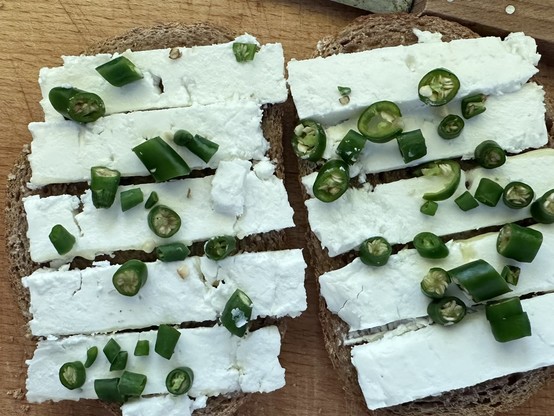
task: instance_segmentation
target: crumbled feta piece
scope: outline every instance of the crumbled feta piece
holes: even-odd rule
[[[264,158],[255,163],[253,169],[255,173],[258,178],[263,179],[267,179],[274,175],[276,167],[274,163],[267,158]]]
[[[244,183],[247,175],[252,165],[249,161],[239,160],[234,160],[230,161],[221,161],[212,181],[211,199],[214,211],[224,214],[238,217],[243,214],[245,199],[245,192]]]
[[[413,28],[412,30],[418,39],[419,44],[420,43],[425,43],[442,42],[442,39],[443,35],[439,32],[437,32],[423,31],[417,28]]]

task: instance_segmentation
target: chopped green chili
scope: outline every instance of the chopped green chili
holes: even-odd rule
[[[476,302],[482,302],[511,291],[505,280],[502,277],[490,264],[483,260],[479,259],[459,266],[448,271],[452,281],[456,284]]]
[[[349,166],[342,160],[337,159],[326,162],[319,171],[313,186],[313,193],[316,198],[323,202],[332,202],[336,200],[345,193],[348,188],[349,182]]]
[[[90,187],[93,205],[97,208],[109,208],[114,203],[120,181],[121,175],[119,171],[100,166],[91,167],[91,182]]]
[[[351,165],[356,162],[358,158],[364,147],[367,140],[364,136],[353,130],[349,130],[343,138],[337,147],[336,153],[348,164]]]
[[[495,141],[491,140],[486,140],[477,146],[474,152],[474,157],[477,163],[484,168],[489,169],[493,169],[502,166],[506,161],[506,156],[505,152]]]
[[[532,188],[528,185],[522,182],[515,181],[509,183],[504,189],[502,197],[504,204],[510,208],[516,209],[520,209],[526,207],[532,203],[534,196],[534,192]]]
[[[157,193],[156,191],[152,191],[146,201],[145,205],[145,209],[149,209],[159,202],[159,198]]]
[[[68,389],[71,390],[82,387],[86,380],[86,371],[85,367],[82,362],[78,361],[64,363],[59,370],[59,379],[62,385]]]
[[[138,157],[150,173],[154,178],[156,182],[163,182],[178,177],[187,175],[192,171],[187,164],[175,150],[160,137],[160,136],[147,140],[131,149]]]
[[[467,308],[463,301],[456,297],[448,296],[450,297],[444,297],[440,299],[435,299],[429,303],[427,310],[429,317],[436,323],[445,326],[453,325],[461,321],[466,314]]]
[[[554,223],[554,189],[551,189],[531,204],[530,211],[533,219],[540,223],[549,224]]]
[[[490,179],[486,178],[482,178],[479,183],[474,195],[475,199],[483,204],[491,207],[495,207],[498,203],[503,194],[504,188],[496,182]]]
[[[526,312],[521,312],[523,313],[513,315],[502,319],[490,321],[491,330],[496,341],[501,342],[508,342],[523,338],[532,335],[531,325],[528,316]]]
[[[110,367],[110,371],[119,371],[124,370],[127,364],[128,358],[128,352],[126,351],[119,351],[115,358],[111,363]]]
[[[49,234],[49,239],[56,250],[58,254],[62,255],[66,254],[71,251],[76,241],[74,236],[64,227],[60,224],[55,224],[52,228]]]
[[[141,188],[133,188],[121,192],[120,195],[121,208],[123,212],[124,212],[142,203],[144,199],[144,196]]]
[[[460,82],[456,75],[450,71],[444,68],[437,68],[427,73],[420,81],[418,85],[418,93],[420,100],[429,105],[434,106],[440,106],[448,103],[454,98],[458,91],[460,86]]]
[[[184,260],[186,258],[190,255],[190,250],[185,244],[176,242],[163,245],[161,245],[156,248],[156,255],[159,260],[163,262],[168,262]]]
[[[350,87],[338,86],[337,88],[341,96],[347,96],[351,94],[351,89]]]
[[[179,231],[181,224],[180,216],[170,208],[164,205],[157,205],[151,209],[148,215],[148,224],[150,229],[158,236],[162,238],[169,238]]]
[[[360,259],[364,264],[372,266],[382,266],[386,264],[391,256],[392,250],[391,246],[385,238],[380,236],[376,236],[367,239],[360,245],[359,252]]]
[[[257,44],[236,42],[232,44],[232,49],[235,56],[237,62],[245,62],[254,60],[255,54],[261,49]]]
[[[220,319],[222,325],[234,335],[241,337],[245,335],[252,313],[253,305],[251,300],[241,289],[236,289],[227,302],[222,312]]]
[[[412,131],[402,133],[396,137],[399,149],[400,152],[405,163],[408,163],[415,160],[419,159],[427,154],[427,149],[425,139],[420,129]]]
[[[291,142],[294,153],[301,159],[315,162],[321,159],[322,156],[326,147],[326,136],[325,131],[320,124],[312,120],[306,119],[300,120],[299,124],[295,127],[293,136]]]
[[[440,137],[444,139],[449,140],[459,137],[465,125],[464,120],[458,115],[451,114],[443,118],[438,127],[437,131]]]
[[[379,101],[371,105],[363,111],[358,120],[357,126],[360,133],[364,135],[369,140],[376,143],[384,143],[391,140],[402,131],[403,127],[402,115],[400,109],[395,103],[388,101]]]
[[[147,381],[147,376],[142,374],[128,371],[124,371],[120,377],[118,384],[118,389],[121,395],[127,397],[140,397],[146,385]]]
[[[87,356],[86,360],[84,364],[85,368],[88,368],[93,365],[97,358],[98,354],[98,347],[94,346],[90,347],[87,351]]]
[[[121,349],[120,345],[112,338],[110,338],[110,339],[106,344],[103,349],[103,351],[106,357],[111,364],[114,361]]]
[[[508,284],[514,285],[514,286],[518,284],[520,274],[521,270],[520,267],[509,265],[505,265],[501,272],[501,275]]]
[[[189,132],[185,130],[177,130],[174,135],[173,140],[177,145],[185,147],[207,164],[219,148],[218,144],[200,135],[193,135]]]
[[[125,296],[135,296],[146,283],[148,275],[148,270],[145,263],[136,259],[131,259],[118,268],[112,278],[112,282],[116,290],[121,294]]]
[[[206,256],[210,259],[216,261],[221,260],[236,252],[237,246],[236,238],[232,236],[219,236],[211,238],[207,241],[204,247],[204,251]]]
[[[181,335],[180,331],[170,325],[162,324],[158,328],[154,351],[158,354],[167,360],[171,359],[178,341]]]
[[[109,379],[98,379],[94,380],[94,389],[96,394],[99,399],[105,402],[122,404],[126,402],[127,398],[120,393],[118,387],[119,382],[120,378],[113,378]]]
[[[470,210],[478,207],[479,205],[478,201],[473,197],[469,191],[466,191],[457,197],[454,201],[462,211],[468,211]]]
[[[435,215],[438,209],[438,203],[434,201],[425,201],[420,208],[420,212],[425,215],[431,216]]]
[[[431,268],[421,281],[420,286],[423,293],[427,296],[431,298],[440,298],[444,297],[447,289],[451,282],[451,279],[447,271],[441,268],[435,267]]]
[[[520,299],[517,297],[512,297],[504,299],[490,302],[486,304],[485,309],[486,319],[489,321],[495,321],[507,318],[511,316],[517,315],[523,313],[523,310]]]
[[[422,176],[438,176],[443,177],[446,181],[445,186],[441,189],[435,192],[431,192],[423,194],[423,199],[430,201],[441,201],[449,198],[454,194],[457,189],[461,179],[461,169],[458,162],[450,160],[443,160],[430,163],[424,166],[421,170]]]
[[[149,340],[138,340],[135,346],[134,352],[134,356],[149,356],[150,346]]]
[[[49,100],[55,110],[68,119],[83,123],[94,122],[105,114],[105,105],[102,99],[96,94],[75,88],[56,87],[49,90]]]
[[[417,234],[414,238],[413,243],[415,248],[421,257],[432,259],[444,258],[448,256],[449,252],[448,248],[442,240],[436,235],[430,232],[422,232]]]
[[[167,389],[169,393],[176,395],[180,395],[184,394],[188,392],[192,386],[194,378],[194,374],[192,370],[188,367],[180,367],[173,370],[167,375],[165,383]]]
[[[531,228],[523,227],[513,223],[503,226],[498,235],[496,246],[498,253],[503,256],[509,258],[522,262],[532,262],[536,256],[543,242],[543,236],[541,232]]]
[[[120,56],[95,68],[98,73],[108,82],[115,87],[121,87],[130,83],[143,79],[143,74],[129,59],[124,56]]]
[[[475,94],[475,95],[464,97],[461,102],[461,106],[462,114],[465,119],[469,119],[479,114],[483,113],[486,109],[485,103],[487,99],[487,96],[483,94]]]

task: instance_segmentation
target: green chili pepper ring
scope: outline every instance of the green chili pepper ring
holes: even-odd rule
[[[181,226],[181,220],[178,214],[170,208],[164,205],[155,205],[150,211],[148,215],[148,224],[150,229],[158,236],[162,238],[169,238],[178,232]]]
[[[392,250],[391,246],[385,238],[378,236],[377,236],[366,239],[360,246],[360,259],[364,264],[372,266],[382,266],[386,264],[391,256]]]
[[[393,139],[396,135],[402,131],[403,127],[402,115],[400,109],[395,103],[388,101],[380,101],[370,105],[367,109],[363,111],[359,118],[357,127],[360,132],[371,141],[377,143],[384,143]]]
[[[437,68],[427,73],[421,80],[418,85],[418,93],[420,100],[429,105],[434,106],[441,106],[451,101],[456,95],[460,86],[460,82],[457,76],[450,71],[444,68]]]
[[[301,159],[315,162],[321,159],[326,147],[326,136],[325,131],[321,125],[313,120],[306,119],[300,121],[298,125],[295,127],[293,136],[291,142],[294,153]]]
[[[221,260],[227,257],[235,252],[237,248],[237,244],[236,239],[232,236],[217,236],[219,237],[214,237],[207,241],[204,247],[205,255],[210,259],[216,261]]]
[[[465,125],[464,120],[460,117],[454,114],[450,114],[443,119],[438,126],[437,131],[440,137],[446,140],[450,140],[459,137]]]
[[[530,211],[533,219],[540,223],[549,224],[554,223],[554,189],[551,189],[542,196],[535,201],[531,205]]]
[[[421,232],[414,237],[413,243],[415,248],[421,257],[427,258],[434,259],[444,258],[448,256],[449,252],[448,248],[442,240],[436,235],[430,232]]]
[[[451,282],[451,279],[448,273],[444,269],[436,267],[437,268],[431,268],[427,274],[425,275],[420,284],[421,289],[424,294],[429,297],[438,299],[444,297],[445,293]]]
[[[427,312],[430,318],[436,323],[445,326],[452,325],[461,321],[466,314],[466,305],[459,298],[453,297],[445,297],[441,299],[435,299],[428,305]]]
[[[93,122],[105,115],[105,105],[102,99],[96,94],[75,88],[56,87],[49,90],[49,100],[55,110],[68,119],[83,123]]]
[[[148,272],[146,264],[139,260],[133,259],[124,263],[114,274],[112,280],[115,289],[121,294],[125,296],[135,296],[147,281]]]
[[[188,392],[192,386],[194,379],[194,374],[192,370],[188,367],[180,367],[173,370],[167,375],[165,383],[167,389],[169,393],[176,395],[180,395],[184,394]]]
[[[74,390],[83,386],[86,380],[86,372],[85,367],[82,362],[78,361],[73,362],[69,362],[62,365],[59,371],[59,379],[63,386],[70,390]]]
[[[336,159],[326,162],[319,171],[313,186],[313,193],[315,197],[323,202],[332,202],[336,200],[345,193],[348,188],[349,182],[349,168],[345,161]]]

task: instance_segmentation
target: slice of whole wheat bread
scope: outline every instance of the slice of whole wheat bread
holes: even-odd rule
[[[404,404],[371,412],[367,410],[361,390],[358,384],[357,373],[351,362],[351,348],[343,345],[343,340],[348,331],[348,325],[337,316],[328,310],[324,298],[319,298],[319,315],[324,337],[325,345],[333,365],[337,370],[344,389],[351,399],[359,403],[359,414],[416,416],[421,415],[477,416],[490,415],[510,409],[522,403],[540,388],[552,374],[551,369],[546,368],[519,374],[515,374],[488,381],[472,387],[448,392],[438,396],[430,397]],[[474,38],[480,36],[471,30],[459,24],[435,17],[420,17],[410,14],[394,14],[392,15],[371,15],[360,17],[334,35],[326,37],[319,42],[314,56],[328,56],[340,53],[348,53],[378,48],[417,43],[417,39],[412,28],[443,33],[443,42],[461,38]],[[307,247],[310,253],[309,262],[315,273],[316,279],[325,272],[343,267],[357,256],[352,252],[332,258],[327,255],[327,251],[321,249],[321,244],[313,232],[307,231]],[[372,182],[389,181],[405,178],[406,172],[397,171],[375,175],[367,179]],[[317,163],[299,160],[299,172],[301,177],[316,171]],[[547,104],[549,116],[553,114],[551,96]],[[546,122],[551,127],[551,119]],[[308,196],[304,191],[304,199]]]
[[[22,200],[25,196],[36,194],[43,196],[65,193],[76,194],[84,188],[84,184],[58,185],[47,186],[37,191],[32,191],[26,186],[30,179],[31,171],[27,158],[30,146],[26,145],[8,176],[5,214],[6,242],[10,268],[8,273],[19,307],[26,318],[30,320],[28,291],[21,285],[21,278],[30,274],[41,266],[31,260],[29,252],[29,243],[26,236],[27,224]],[[85,49],[83,54],[90,54],[120,52],[130,49],[137,51],[164,48],[201,46],[232,41],[236,37],[229,30],[205,23],[192,24],[168,23],[145,28],[135,28],[119,36],[108,39]],[[283,105],[269,105],[264,108],[262,127],[264,135],[270,144],[269,158],[277,164],[275,172],[279,178],[284,178],[282,138],[283,134],[282,120],[283,116]],[[280,250],[290,248],[285,230],[249,236],[239,242],[238,251],[257,251]],[[229,416],[236,413],[240,406],[246,402],[251,395],[238,393],[233,395],[225,395],[209,398],[206,408],[195,411],[195,415]],[[152,254],[133,251],[116,253],[114,258],[104,257],[115,263],[120,263],[130,258],[139,258],[146,261],[155,259]],[[86,267],[91,263],[78,258],[72,263],[73,267]],[[201,244],[194,244],[191,254],[202,254]],[[258,320],[257,325],[276,324],[273,319]],[[115,415],[120,414],[119,407],[107,405],[108,409]],[[286,324],[283,320],[277,323],[283,336]],[[142,182],[144,178],[136,178],[129,181]]]

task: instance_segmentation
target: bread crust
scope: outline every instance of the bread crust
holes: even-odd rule
[[[27,320],[32,319],[29,310],[29,293],[21,284],[21,278],[29,275],[42,265],[33,262],[30,257],[27,235],[27,223],[22,198],[34,194],[45,196],[64,193],[79,194],[85,189],[85,184],[72,184],[50,185],[33,192],[27,186],[31,176],[31,170],[27,157],[30,152],[30,146],[26,144],[8,176],[5,213],[6,245],[9,262],[9,274],[12,287],[16,295],[18,305]],[[117,36],[87,47],[82,53],[90,54],[122,52],[128,49],[137,51],[164,48],[202,46],[232,41],[236,36],[227,29],[206,23],[189,24],[177,23],[168,23],[147,27],[139,27]],[[270,142],[269,158],[277,163],[275,175],[284,180],[283,149],[282,145],[284,105],[269,105],[264,108],[262,128],[265,138]],[[205,408],[197,410],[194,414],[200,416],[231,416],[252,396],[243,392],[231,395],[223,395],[209,398]],[[238,247],[239,251],[263,251],[287,249],[291,247],[287,240],[287,233],[283,230],[253,235],[240,241]],[[115,257],[104,257],[113,263],[121,263],[130,258],[140,258],[145,261],[154,260],[153,255],[135,251],[115,253]],[[278,326],[283,337],[286,327],[286,320],[263,319],[256,322],[261,326],[272,324]],[[79,258],[73,261],[72,266],[82,268],[89,266],[91,262]],[[106,404],[106,409],[114,415],[120,415],[119,406]],[[192,254],[202,254],[202,244],[193,245]],[[134,178],[133,182],[143,182],[145,178]]]
[[[549,367],[524,373],[514,374],[485,382],[472,387],[461,389],[372,412],[368,410],[358,383],[357,372],[351,361],[351,348],[343,345],[342,341],[348,332],[348,325],[336,315],[329,311],[324,299],[319,297],[319,316],[324,337],[325,347],[342,383],[346,394],[359,405],[359,414],[369,414],[377,416],[392,415],[414,416],[418,415],[433,416],[439,415],[460,416],[475,416],[492,415],[498,412],[506,411],[524,402],[547,382],[553,373]],[[443,41],[465,38],[475,38],[480,36],[462,25],[436,17],[426,16],[420,17],[410,14],[394,14],[392,15],[369,15],[358,18],[334,35],[326,37],[319,42],[313,56],[328,56],[340,53],[348,53],[378,48],[418,43],[412,28],[443,33]],[[308,230],[306,236],[311,266],[315,273],[317,284],[319,289],[318,276],[328,271],[344,267],[357,256],[352,252],[333,258],[329,257],[326,250],[321,250],[321,244],[315,234]],[[401,179],[406,177],[406,172],[398,171],[379,174],[367,179],[374,183]],[[312,162],[299,160],[299,171],[301,177],[313,172],[318,166]],[[551,101],[547,100],[547,112],[553,115]],[[551,128],[552,124],[549,117],[546,124]],[[301,184],[305,199],[309,198]]]

